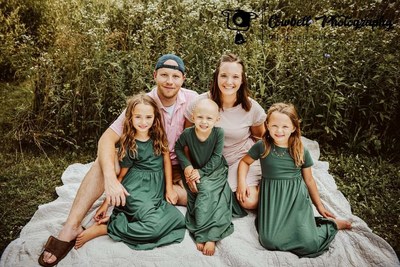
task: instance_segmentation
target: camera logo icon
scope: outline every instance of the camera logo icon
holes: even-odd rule
[[[226,24],[228,29],[237,31],[236,35],[235,36],[235,44],[242,44],[246,42],[246,41],[241,31],[246,31],[250,28],[251,22],[252,19],[256,19],[258,16],[257,14],[253,12],[249,12],[239,9],[234,10],[228,9],[222,11],[222,13],[226,18],[227,16],[227,24]]]

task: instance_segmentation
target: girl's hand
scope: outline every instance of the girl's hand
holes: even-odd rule
[[[187,184],[189,188],[189,190],[193,193],[198,193],[197,184],[196,186],[196,181],[188,181]]]
[[[93,218],[96,222],[98,222],[104,218],[106,217],[106,213],[108,208],[108,204],[106,200],[102,203],[102,204],[97,210]]]
[[[175,205],[177,203],[178,199],[178,195],[175,190],[167,190],[165,196],[167,202],[173,205]]]
[[[239,183],[236,192],[236,196],[239,202],[244,203],[247,197],[248,198],[250,195],[250,191],[249,187],[245,184]]]
[[[98,221],[97,224],[104,224],[109,221],[110,217],[111,216],[105,216],[105,217]]]
[[[325,218],[331,218],[335,219],[335,216],[333,214],[326,210],[324,206],[322,205],[321,205],[317,207],[318,212]]]

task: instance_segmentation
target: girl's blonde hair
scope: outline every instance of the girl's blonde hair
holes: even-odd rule
[[[273,140],[269,133],[268,126],[267,128],[268,122],[270,117],[273,112],[278,112],[287,115],[290,119],[296,130],[290,135],[288,142],[288,148],[290,156],[292,157],[297,167],[301,167],[304,163],[304,149],[303,145],[301,141],[301,137],[300,120],[294,105],[290,104],[282,103],[274,103],[269,109],[267,113],[267,118],[265,124],[266,131],[262,139],[263,141],[265,150],[261,157],[263,158],[267,156],[271,149],[271,145],[273,144]]]
[[[154,113],[154,120],[152,125],[149,130],[149,135],[153,142],[153,146],[155,155],[160,155],[163,153],[168,152],[168,143],[165,131],[164,130],[161,112],[160,111],[155,101],[149,96],[143,93],[130,97],[127,101],[127,106],[125,115],[125,119],[123,125],[123,132],[119,141],[120,149],[118,155],[120,161],[128,153],[134,153],[130,156],[137,157],[137,145],[135,139],[136,130],[133,125],[133,114],[135,109],[138,104],[143,104],[152,106]]]

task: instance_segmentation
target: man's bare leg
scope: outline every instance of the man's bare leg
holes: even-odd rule
[[[81,222],[86,214],[92,206],[95,201],[101,196],[104,191],[104,182],[103,175],[97,158],[88,172],[85,176],[79,188],[74,200],[69,214],[66,222],[58,235],[58,239],[64,241],[70,241],[76,238],[83,230]],[[44,251],[44,261],[48,263],[53,263],[57,258],[50,253]]]

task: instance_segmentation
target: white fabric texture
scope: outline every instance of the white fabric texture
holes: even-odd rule
[[[73,249],[57,266],[163,266],[258,266],[386,266],[400,266],[399,261],[393,249],[385,240],[374,234],[364,221],[351,213],[351,209],[349,203],[338,189],[333,178],[328,171],[328,163],[319,161],[319,147],[317,142],[303,138],[304,144],[310,151],[314,161],[313,172],[322,200],[327,209],[339,217],[352,221],[353,229],[338,232],[328,251],[316,258],[301,258],[289,252],[269,251],[263,248],[258,241],[258,235],[254,225],[255,213],[250,213],[246,217],[233,220],[234,226],[234,233],[221,241],[217,243],[215,256],[203,256],[197,249],[187,230],[183,242],[153,249],[146,251],[136,251],[131,249],[122,242],[115,242],[107,236],[102,236],[88,242],[81,248],[77,250]],[[59,197],[54,201],[40,206],[28,224],[22,229],[20,237],[10,243],[3,253],[0,263],[0,267],[19,266],[39,266],[37,260],[49,235],[57,235],[66,219],[73,200],[81,181],[92,164],[71,164],[62,175],[63,186],[55,188]],[[103,199],[99,199],[90,210],[83,223],[85,227],[93,223],[91,219],[96,209],[101,203]],[[185,213],[186,208],[179,207],[180,212]]]

